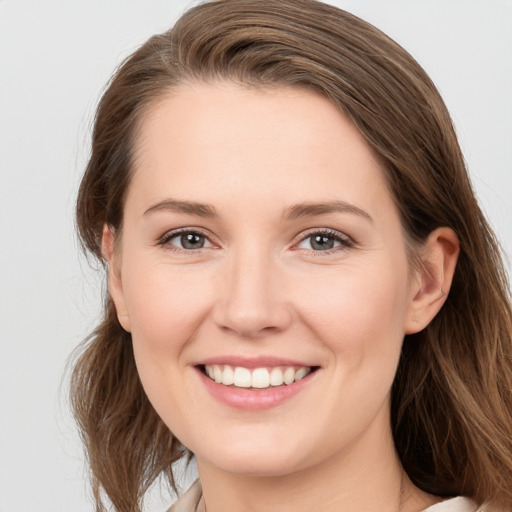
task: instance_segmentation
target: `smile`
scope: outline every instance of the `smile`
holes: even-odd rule
[[[204,366],[204,373],[212,380],[219,384],[241,388],[246,388],[263,389],[288,385],[301,380],[315,369],[312,367],[306,367],[282,366],[270,367],[248,368],[240,366],[236,366],[215,364],[209,364]]]
[[[321,366],[309,365],[304,361],[266,355],[251,357],[244,357],[229,355],[219,356],[200,361],[193,365],[195,372],[203,386],[216,401],[235,409],[251,412],[267,410],[278,406],[291,400],[305,389],[311,389],[321,373]]]

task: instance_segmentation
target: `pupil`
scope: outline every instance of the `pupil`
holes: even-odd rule
[[[334,240],[330,237],[323,235],[317,235],[313,237],[312,246],[315,249],[323,250],[327,250],[333,248],[334,244]]]
[[[193,233],[189,233],[181,236],[181,241],[182,247],[189,249],[193,249],[202,248],[204,245],[204,236]]]

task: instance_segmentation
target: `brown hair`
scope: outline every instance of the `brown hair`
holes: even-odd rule
[[[408,238],[418,246],[438,226],[452,227],[460,240],[461,252],[450,294],[442,310],[424,331],[406,337],[392,393],[392,422],[396,448],[405,470],[417,487],[439,496],[468,495],[480,503],[487,501],[498,507],[512,507],[512,317],[508,284],[497,243],[476,201],[449,115],[437,90],[423,70],[405,50],[374,27],[346,12],[312,0],[217,0],[191,8],[168,32],[152,37],[121,65],[99,103],[93,135],[92,152],[78,195],[77,216],[79,234],[86,249],[102,261],[101,238],[105,222],[118,233],[122,226],[124,197],[129,185],[138,123],[150,105],[174,87],[185,82],[226,79],[257,87],[290,86],[305,87],[326,97],[351,119],[381,160]],[[144,492],[161,472],[174,484],[171,463],[188,453],[158,417],[144,393],[135,368],[130,334],[120,327],[111,298],[107,297],[103,322],[90,337],[74,367],[71,391],[73,405],[86,447],[98,511],[103,510],[103,491],[119,512],[139,512]]]

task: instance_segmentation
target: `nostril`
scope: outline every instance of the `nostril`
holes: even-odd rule
[[[222,331],[230,334],[235,333],[245,338],[254,338],[279,332],[284,330],[291,324],[292,312],[289,305],[276,281],[270,280],[264,274],[246,271],[246,275],[241,277],[234,285],[223,288],[223,296],[219,298],[212,312],[215,323]]]

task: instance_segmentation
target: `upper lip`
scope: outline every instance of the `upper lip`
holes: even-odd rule
[[[253,368],[287,366],[300,367],[310,367],[315,366],[301,361],[273,356],[267,356],[245,357],[229,355],[230,356],[217,356],[203,359],[194,364],[195,366],[210,365],[227,365],[235,367]]]

